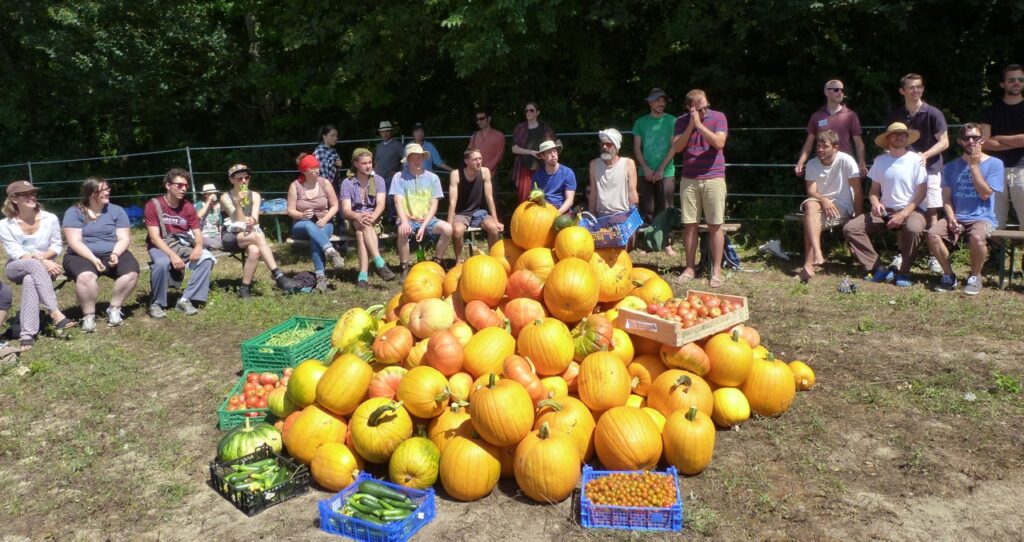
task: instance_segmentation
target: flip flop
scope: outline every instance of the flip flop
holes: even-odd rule
[[[722,286],[723,282],[722,278],[717,276],[716,276],[709,278],[709,287],[714,288],[718,288]]]
[[[77,326],[77,322],[67,317],[53,325],[58,331],[62,331],[73,328]]]
[[[695,274],[692,272],[684,271],[674,280],[678,284],[682,284],[690,281],[695,278]]]

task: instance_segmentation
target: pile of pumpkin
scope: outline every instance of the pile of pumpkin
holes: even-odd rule
[[[366,462],[387,465],[393,482],[422,489],[440,480],[447,494],[468,502],[488,495],[502,476],[513,476],[524,494],[539,502],[558,502],[569,496],[580,479],[581,465],[596,456],[607,470],[654,469],[662,458],[686,474],[698,474],[712,459],[716,423],[725,428],[743,422],[753,412],[774,417],[789,408],[800,378],[813,385],[813,373],[804,365],[797,378],[791,368],[767,354],[754,328],[742,327],[678,349],[625,333],[612,325],[623,306],[640,310],[673,297],[670,285],[652,271],[634,267],[625,249],[595,249],[591,234],[580,226],[557,224],[557,210],[537,197],[520,205],[511,217],[511,240],[498,241],[488,255],[476,254],[447,272],[434,262],[420,262],[411,269],[399,292],[383,307],[351,309],[340,318],[332,337],[333,350],[326,363],[310,359],[297,366],[288,385],[281,429],[289,454],[310,466],[313,477],[323,487],[336,491],[350,484]]]

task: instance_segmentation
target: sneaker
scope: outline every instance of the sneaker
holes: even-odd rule
[[[844,278],[841,282],[838,287],[838,292],[846,294],[853,294],[857,292],[857,287],[848,279]]]
[[[120,307],[108,307],[107,311],[108,327],[115,327],[120,326],[123,322],[123,315]]]
[[[163,307],[157,304],[150,304],[148,311],[149,316],[154,319],[162,319],[166,317],[166,313]]]
[[[879,266],[881,267],[876,268],[870,277],[869,281],[870,280],[877,283],[893,281],[894,275],[892,270],[888,268]]]
[[[893,259],[889,267],[894,270],[899,270],[902,265],[902,254],[897,254]]]
[[[939,274],[943,273],[943,270],[937,259],[933,256],[929,258],[928,264],[929,270],[933,273]]]
[[[910,275],[897,274],[895,277],[895,285],[902,288],[905,288],[913,285],[912,279]]]
[[[191,316],[199,313],[198,309],[192,304],[190,300],[186,298],[181,298],[177,303],[175,307],[178,310],[184,312],[186,315]]]
[[[364,280],[359,280],[357,283],[357,288],[361,290],[365,290],[369,289],[369,285],[368,281]]]
[[[968,278],[966,283],[963,289],[963,292],[968,295],[976,295],[980,293],[982,289],[982,285],[978,276],[973,275]]]
[[[759,251],[771,254],[785,261],[789,261],[789,256],[782,248],[779,240],[771,240],[759,247]]]
[[[943,274],[938,284],[934,288],[935,291],[943,292],[944,291],[954,291],[957,285],[957,281],[955,275],[947,275]]]
[[[332,264],[334,268],[340,268],[344,266],[344,259],[337,250],[333,246],[325,251],[325,255],[331,259]]]
[[[251,285],[242,284],[239,289],[239,297],[242,299],[251,299],[252,297],[251,289]]]
[[[383,281],[390,281],[396,279],[396,274],[386,265],[376,269],[377,274]]]
[[[281,274],[275,281],[278,288],[282,290],[284,293],[289,294],[296,292],[299,288],[298,284],[291,278],[283,274]]]
[[[83,317],[81,327],[83,332],[88,333],[94,332],[96,328],[96,318],[95,314],[88,314]]]
[[[409,263],[406,263],[402,264],[402,270],[400,276],[400,280],[403,281],[405,280],[412,266],[413,265]]]
[[[325,275],[316,275],[316,284],[315,289],[317,292],[324,293],[328,290],[328,281]]]

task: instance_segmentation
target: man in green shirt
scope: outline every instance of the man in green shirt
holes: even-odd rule
[[[675,118],[664,113],[668,98],[661,88],[653,88],[645,98],[651,113],[636,120],[632,128],[633,138],[633,150],[639,169],[638,191],[640,212],[648,223],[652,223],[655,215],[672,206],[675,192],[675,171],[673,160],[675,153],[672,148]],[[665,251],[668,255],[676,255],[671,244],[666,242]]]

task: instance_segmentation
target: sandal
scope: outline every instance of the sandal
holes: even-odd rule
[[[28,337],[20,339],[20,344],[22,351],[30,349],[34,346],[35,342],[35,338],[31,337]]]
[[[721,277],[717,276],[714,276],[709,279],[709,287],[714,288],[718,288],[722,286],[723,281]]]
[[[67,317],[65,317],[60,321],[53,325],[57,331],[62,331],[73,328],[77,326],[77,322]]]
[[[678,284],[682,284],[690,281],[695,278],[695,273],[688,271],[684,271],[674,280]]]

